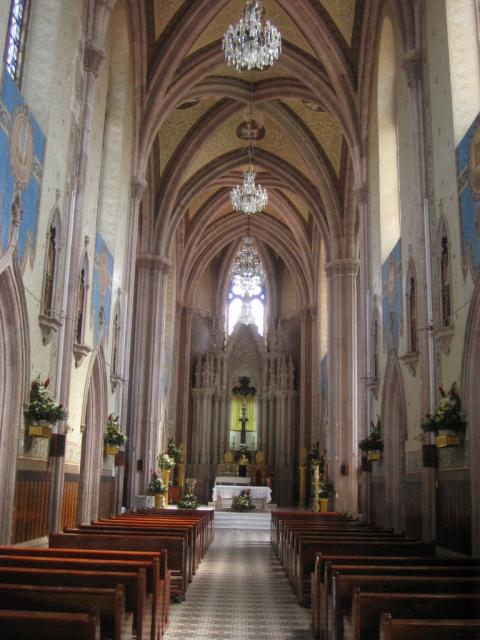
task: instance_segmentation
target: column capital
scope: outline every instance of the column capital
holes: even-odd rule
[[[410,49],[404,54],[402,62],[402,67],[405,73],[407,78],[407,83],[410,87],[421,79],[422,65],[422,60],[421,51],[418,49]]]
[[[147,186],[146,180],[134,177],[132,180],[132,191],[131,191],[133,199],[139,201],[142,199],[144,192]]]
[[[359,261],[355,258],[344,258],[342,259],[335,259],[326,264],[326,272],[329,277],[348,276],[356,276],[358,273],[359,265]]]
[[[140,269],[168,273],[168,272],[172,265],[171,261],[165,257],[157,255],[149,254],[139,254],[137,258],[137,264]]]
[[[96,78],[102,63],[105,58],[105,53],[88,40],[85,44],[84,53],[84,67],[85,71],[93,73]]]

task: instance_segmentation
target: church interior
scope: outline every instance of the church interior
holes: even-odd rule
[[[161,484],[162,504],[189,508],[188,500],[217,509],[196,511],[204,552],[213,538],[210,514],[223,518],[240,498],[253,499],[251,522],[271,516],[272,543],[292,583],[281,514],[303,514],[308,529],[339,517],[339,528],[356,525],[414,541],[460,562],[480,555],[480,392],[480,1],[474,0],[6,0],[0,4],[0,42],[5,43],[0,87],[0,545],[48,546],[48,535],[153,506],[154,483]],[[265,631],[227,637],[310,638],[272,630],[275,616],[266,615]],[[188,621],[173,624],[170,638],[225,637],[185,631]],[[208,551],[221,567],[228,567],[229,533],[228,544]],[[445,638],[480,637],[478,625],[463,636],[444,623]],[[217,583],[199,570],[197,596]],[[345,637],[342,631],[320,628],[322,640]],[[475,585],[463,593],[479,593],[478,576],[464,572]],[[186,589],[172,578],[172,594]],[[286,607],[280,617],[302,616]],[[297,575],[300,603],[304,587]]]

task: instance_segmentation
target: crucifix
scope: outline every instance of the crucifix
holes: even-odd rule
[[[245,445],[246,441],[246,424],[248,421],[248,419],[246,415],[246,407],[242,407],[241,412],[241,416],[239,420],[241,424],[242,428],[241,429],[241,436],[240,443]]]

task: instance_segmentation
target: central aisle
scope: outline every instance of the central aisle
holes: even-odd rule
[[[197,574],[188,588],[186,601],[172,606],[171,622],[163,640],[191,640],[195,639],[224,640],[309,640],[314,637],[310,627],[310,611],[299,606],[282,569],[270,545],[270,532],[263,530],[249,530],[217,529],[214,542],[202,562]]]

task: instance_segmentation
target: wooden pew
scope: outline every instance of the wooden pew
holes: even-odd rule
[[[322,513],[316,512],[296,512],[288,511],[284,512],[278,511],[272,511],[271,516],[271,543],[277,553],[278,553],[278,542],[279,528],[282,522],[287,519],[291,521],[301,521],[310,522],[321,521],[325,522],[342,521],[349,521],[345,516],[335,512]]]
[[[370,591],[380,591],[392,593],[400,592],[407,593],[480,593],[480,579],[475,577],[452,577],[424,575],[411,576],[389,575],[355,575],[339,574],[335,572],[332,579],[332,589],[329,608],[329,615],[327,619],[322,621],[321,638],[332,637],[338,640],[343,639],[343,622],[344,616],[351,616],[351,610],[354,587]],[[322,625],[326,622],[326,628]]]
[[[102,637],[107,635],[118,640],[131,640],[132,634],[133,615],[125,611],[125,595],[123,585],[117,585],[115,589],[91,589],[80,587],[65,587],[42,585],[10,584],[0,584],[0,610],[82,613],[88,613],[95,608],[99,610],[101,633]]]
[[[112,561],[129,561],[150,562],[153,566],[153,574],[147,571],[146,575],[147,581],[147,590],[151,589],[148,581],[155,575],[155,565],[158,561],[159,569],[159,579],[160,583],[158,591],[162,600],[163,618],[162,627],[164,631],[169,621],[170,593],[170,575],[167,565],[167,554],[165,550],[158,552],[147,552],[88,549],[64,548],[57,548],[21,547],[10,545],[0,546],[0,555],[31,556],[39,556],[49,558],[59,557],[66,558],[79,558],[84,559],[89,558],[101,561],[106,569]]]
[[[151,535],[155,535],[159,536],[164,535],[171,537],[177,536],[185,539],[186,559],[186,578],[188,582],[191,582],[195,573],[200,560],[198,541],[195,540],[194,532],[191,526],[168,523],[161,525],[156,525],[156,523],[136,522],[127,522],[104,521],[100,522],[95,522],[89,525],[79,525],[79,527],[74,529],[65,529],[64,533],[78,533],[84,531],[94,532],[99,531],[106,533],[112,532],[120,535],[124,533],[132,534]]]
[[[100,621],[98,611],[87,614],[42,612],[32,611],[20,611],[0,610],[0,626],[2,640],[38,640],[43,637],[49,640],[100,640]]]
[[[368,565],[373,566],[378,565],[415,566],[421,565],[428,566],[478,566],[480,561],[467,558],[453,558],[393,556],[355,556],[325,555],[317,552],[315,559],[315,569],[311,577],[312,628],[317,637],[320,633],[320,618],[327,615],[327,594],[331,590],[326,584],[326,574],[327,563],[331,565]]]
[[[159,577],[159,559],[155,558],[147,560],[127,560],[109,559],[107,565],[104,559],[96,559],[81,557],[71,558],[46,556],[38,554],[28,556],[24,554],[20,555],[13,554],[0,554],[0,566],[7,567],[26,567],[44,569],[62,569],[66,571],[72,570],[101,572],[108,570],[108,572],[135,572],[142,568],[145,572],[147,593],[150,597],[152,610],[151,615],[151,634],[152,640],[163,633],[164,608],[164,595]]]
[[[360,555],[417,556],[435,556],[435,548],[433,544],[415,541],[403,541],[383,539],[364,539],[356,538],[343,539],[326,537],[321,539],[300,539],[296,561],[296,593],[301,604],[308,605],[310,596],[310,576],[314,569],[316,552],[320,552],[330,555],[352,555],[356,553]]]
[[[380,640],[479,640],[480,636],[480,620],[450,620],[446,619],[432,620],[410,619],[395,619],[388,613],[383,613],[381,618],[380,627]]]
[[[480,619],[480,594],[431,594],[366,592],[357,587],[354,590],[352,609],[352,632],[350,636],[355,640],[377,640],[379,636],[380,624],[380,619],[382,612],[388,612],[395,618],[445,619]],[[345,621],[344,626],[346,631]]]
[[[42,569],[26,567],[6,567],[0,566],[0,583],[11,584],[26,584],[58,586],[63,586],[95,588],[114,588],[121,583],[125,589],[125,606],[127,611],[133,612],[137,640],[147,640],[152,638],[152,623],[151,619],[152,613],[152,605],[151,598],[147,600],[146,589],[146,578],[144,569],[140,569],[136,572],[112,572],[104,571],[100,572],[90,571],[51,569]]]
[[[145,552],[160,552],[165,549],[168,560],[168,566],[171,573],[171,590],[172,596],[184,600],[185,596],[187,580],[186,550],[184,538],[180,537],[134,534],[130,532],[119,534],[119,532],[96,532],[80,531],[76,533],[52,533],[49,537],[49,546],[60,548],[71,548],[75,549],[82,548],[92,549],[140,551]]]

